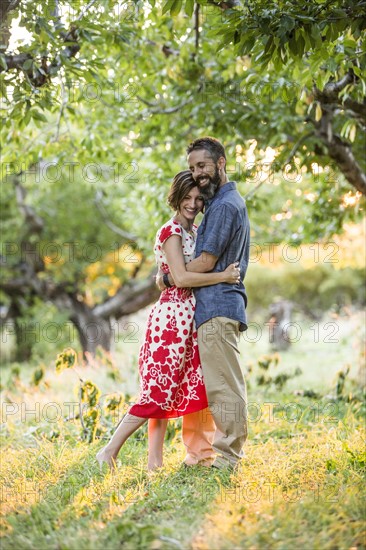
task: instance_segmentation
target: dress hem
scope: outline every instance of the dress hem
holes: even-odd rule
[[[144,414],[138,414],[132,411],[134,408],[138,409],[145,406],[143,405],[134,404],[128,413],[138,417],[147,419],[151,418],[162,419],[172,419],[181,417],[191,413],[198,412],[207,408],[208,406],[208,402],[202,405],[202,401],[201,404],[198,404],[197,408],[191,406],[189,410],[183,412],[177,411],[157,411],[154,413],[149,413],[148,415]]]

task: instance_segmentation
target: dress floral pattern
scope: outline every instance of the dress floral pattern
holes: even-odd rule
[[[196,328],[194,322],[195,299],[191,289],[172,287],[162,291],[159,301],[153,306],[149,316],[144,342],[139,351],[140,394],[138,402],[130,408],[130,413],[136,416],[147,418],[173,418],[201,410],[208,406],[198,349]],[[162,245],[172,235],[181,235],[183,255],[186,263],[194,257],[197,226],[193,225],[193,235],[185,231],[183,227],[172,218],[157,232],[154,250],[156,262],[165,274],[169,269]]]

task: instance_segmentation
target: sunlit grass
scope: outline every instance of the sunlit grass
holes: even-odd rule
[[[193,549],[225,548],[363,548],[365,544],[365,525],[364,508],[362,500],[365,496],[363,475],[365,463],[364,433],[362,427],[349,429],[343,424],[330,429],[318,423],[311,431],[288,432],[288,439],[282,435],[281,440],[271,439],[262,444],[248,446],[247,456],[238,473],[233,477],[229,489],[223,488],[216,498],[209,521],[204,530],[193,542]]]
[[[89,444],[79,441],[68,426],[58,425],[60,436],[52,441],[36,434],[23,437],[28,428],[26,424],[20,424],[9,431],[7,443],[2,450],[2,481],[3,495],[2,522],[2,548],[82,548],[193,548],[198,550],[242,548],[364,548],[362,503],[365,457],[363,422],[350,405],[337,406],[332,415],[320,408],[315,416],[313,402],[304,398],[296,401],[303,411],[297,422],[289,422],[285,404],[294,401],[289,394],[276,395],[281,406],[262,414],[259,421],[251,423],[246,455],[237,472],[228,474],[200,467],[189,469],[183,468],[184,449],[178,437],[166,445],[164,467],[153,474],[146,471],[146,438],[132,438],[120,452],[118,473],[101,472],[94,456],[101,443]]]
[[[105,466],[101,472],[94,456],[104,442],[99,440],[91,444],[81,440],[79,419],[53,418],[49,403],[56,403],[66,414],[65,403],[76,401],[73,389],[78,380],[70,370],[56,376],[53,369],[47,369],[45,381],[35,388],[30,385],[30,369],[22,369],[20,379],[3,392],[3,414],[1,432],[1,549],[114,550],[118,548],[162,550],[185,549],[199,550],[266,549],[366,549],[365,534],[365,407],[359,385],[348,382],[343,398],[335,400],[334,375],[349,359],[356,373],[357,350],[350,347],[352,332],[359,322],[357,318],[350,327],[345,327],[337,351],[321,341],[316,353],[306,352],[310,340],[305,338],[283,355],[277,370],[293,369],[300,362],[309,369],[305,377],[292,378],[281,392],[272,386],[256,386],[254,370],[249,376],[249,436],[245,448],[246,455],[235,473],[227,473],[201,467],[189,468],[182,467],[185,451],[179,435],[170,430],[171,438],[165,445],[164,467],[153,473],[147,473],[146,430],[142,430],[128,441],[118,457],[118,471],[112,475]],[[125,389],[124,381],[119,388],[114,381],[107,379],[103,369],[84,367],[83,377],[94,380],[105,393]],[[270,351],[262,344],[255,354],[247,345],[243,363]],[[297,390],[315,388],[321,395],[317,399],[303,396]],[[12,415],[11,401],[19,407]],[[322,372],[321,383],[316,377]]]

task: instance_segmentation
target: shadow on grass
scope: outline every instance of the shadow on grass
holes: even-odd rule
[[[174,449],[167,449],[168,466],[149,474],[142,465],[146,455],[146,444],[135,443],[125,447],[123,455],[126,464],[114,475],[100,472],[95,459],[96,448],[88,449],[83,458],[72,464],[59,474],[56,482],[42,483],[42,478],[47,477],[48,472],[44,465],[34,472],[33,502],[27,505],[27,491],[11,497],[19,499],[20,508],[6,517],[8,528],[2,539],[1,549],[28,548],[77,548],[88,550],[92,548],[186,548],[200,526],[205,515],[223,487],[230,487],[230,477],[216,470],[202,467],[185,467],[180,464]],[[38,479],[39,489],[35,503],[34,500]]]

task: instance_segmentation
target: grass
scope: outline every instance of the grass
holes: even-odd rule
[[[94,456],[103,443],[99,441],[89,444],[80,440],[78,419],[68,423],[44,413],[51,402],[64,409],[64,404],[77,399],[71,393],[77,378],[68,370],[57,376],[48,369],[45,383],[37,388],[29,386],[31,368],[21,370],[21,380],[3,394],[3,413],[9,412],[1,431],[1,549],[110,550],[120,549],[183,550],[282,549],[366,549],[365,516],[365,407],[356,385],[348,381],[344,395],[350,398],[334,400],[331,396],[334,373],[344,365],[344,357],[353,362],[357,350],[349,347],[349,339],[355,331],[355,323],[339,327],[344,334],[336,349],[327,354],[327,343],[320,341],[316,354],[305,351],[310,342],[304,338],[286,354],[282,354],[279,369],[309,366],[305,377],[290,380],[283,391],[255,386],[254,372],[249,379],[249,402],[256,404],[250,408],[249,437],[245,447],[246,455],[236,472],[231,473],[196,467],[188,469],[182,466],[184,450],[178,431],[170,430],[171,438],[166,444],[164,468],[152,473],[147,472],[146,431],[129,438],[118,458],[119,469],[115,475],[100,470]],[[88,368],[83,371],[83,377],[95,380],[104,392],[116,390],[116,383],[106,379],[102,369]],[[321,391],[323,398],[313,399],[295,394],[293,390],[307,386]],[[256,353],[247,345],[248,360],[268,351],[260,342]],[[18,412],[12,415],[9,400],[18,405]],[[11,371],[6,367],[4,379]]]
[[[201,550],[243,548],[323,548],[365,548],[364,515],[364,470],[365,466],[364,429],[359,408],[340,401],[332,418],[321,412],[315,415],[312,400],[305,398],[296,401],[303,412],[297,422],[290,422],[284,413],[288,402],[293,402],[293,396],[284,394],[275,397],[281,404],[276,411],[264,410],[259,422],[251,423],[245,458],[235,473],[223,473],[200,467],[187,469],[180,465],[185,453],[178,436],[166,445],[165,466],[152,474],[146,471],[146,437],[130,439],[120,453],[118,473],[114,475],[100,470],[94,458],[100,443],[88,444],[77,440],[73,425],[58,424],[59,437],[50,441],[46,433],[29,433],[29,426],[23,423],[10,425],[2,449],[2,549],[91,549],[139,548],[164,549],[179,548]]]

